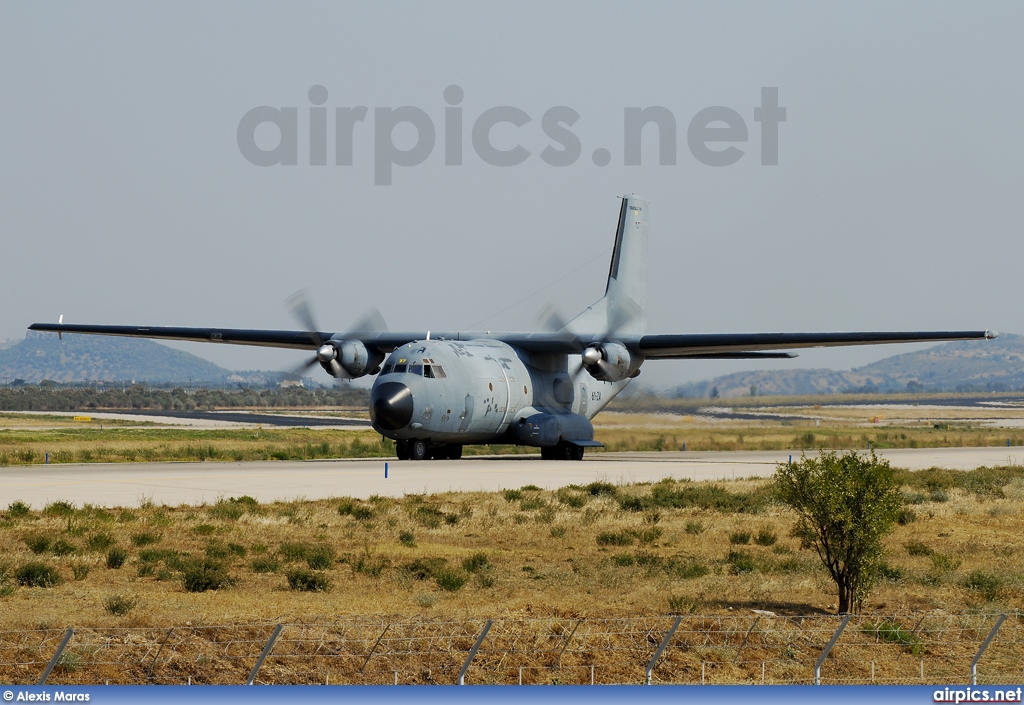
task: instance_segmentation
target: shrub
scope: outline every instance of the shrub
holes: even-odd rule
[[[108,596],[104,601],[104,607],[107,612],[115,616],[123,616],[128,614],[138,603],[138,598],[132,595],[125,593],[119,593]]]
[[[672,558],[664,563],[664,569],[671,576],[683,579],[694,579],[702,577],[710,573],[709,568],[698,561],[694,559],[684,559]]]
[[[8,505],[7,512],[8,518],[14,519],[28,517],[31,513],[31,508],[21,500],[17,500]]]
[[[579,509],[585,506],[590,498],[586,495],[571,491],[566,488],[561,488],[556,493],[556,499],[561,503],[567,506],[575,509]]]
[[[54,554],[58,556],[63,556],[72,555],[78,553],[78,547],[74,544],[62,538],[57,540],[52,546],[51,549]]]
[[[523,491],[540,491],[543,489],[533,484],[528,484],[519,488]]]
[[[273,557],[263,557],[255,558],[250,565],[255,573],[271,573],[275,572],[279,569],[280,565],[279,561]]]
[[[330,545],[324,544],[318,544],[309,548],[305,555],[305,559],[310,569],[315,570],[323,570],[328,568],[334,563],[335,557],[334,549]]]
[[[58,500],[45,506],[43,512],[44,516],[63,517],[68,517],[74,515],[75,511],[75,508],[73,504],[67,501],[62,500]]]
[[[464,570],[470,573],[475,573],[490,567],[490,562],[488,556],[482,552],[478,552],[468,557],[462,561],[462,566]]]
[[[246,505],[232,498],[229,500],[220,500],[212,507],[206,510],[211,518],[229,521],[234,521],[240,518],[246,511]]]
[[[751,535],[749,531],[739,531],[729,534],[729,542],[734,545],[745,545],[750,543]]]
[[[216,527],[212,525],[208,524],[201,524],[196,526],[192,529],[194,533],[203,536],[207,536],[211,535],[216,532]]]
[[[462,588],[469,581],[469,575],[463,571],[443,566],[434,571],[434,578],[439,588],[445,591],[454,592]]]
[[[668,606],[671,614],[688,614],[696,612],[700,604],[699,600],[693,597],[678,595],[670,595],[668,598]]]
[[[286,577],[290,588],[297,591],[316,592],[325,592],[329,591],[331,587],[331,583],[328,577],[322,572],[300,569],[295,569],[288,572]]]
[[[903,646],[908,654],[918,656],[923,654],[925,649],[923,640],[898,624],[886,621],[879,623],[866,622],[862,627],[862,632],[873,636],[882,641]]]
[[[214,559],[224,559],[230,556],[230,552],[225,544],[219,541],[212,541],[207,544],[205,548],[205,553],[207,557]]]
[[[416,546],[414,533],[411,531],[401,531],[399,534],[399,540],[401,544],[410,547],[414,547]]]
[[[115,541],[109,534],[100,532],[89,537],[86,543],[86,546],[88,550],[96,552],[101,552],[109,548],[114,545]]]
[[[387,557],[381,556],[376,556],[366,550],[360,555],[354,561],[350,560],[350,564],[355,572],[367,575],[371,577],[379,577],[386,568],[390,566],[390,561]]]
[[[446,565],[447,559],[440,557],[433,557],[429,558],[420,558],[406,563],[401,566],[400,570],[415,580],[425,580],[434,576],[435,572]]]
[[[731,550],[727,556],[727,562],[730,567],[730,571],[735,574],[739,574],[752,572],[757,568],[753,557],[745,551],[741,551]]]
[[[766,546],[773,546],[777,541],[777,536],[769,527],[761,528],[754,539],[757,545]]]
[[[116,547],[109,550],[106,557],[106,566],[110,569],[120,569],[126,561],[128,557],[127,551],[121,548]]]
[[[922,542],[914,540],[905,543],[905,549],[910,556],[929,556],[933,554],[933,550]]]
[[[339,515],[345,516],[346,515],[352,516],[355,520],[366,521],[372,519],[374,515],[373,508],[362,504],[356,500],[349,498],[344,498],[338,508]]]
[[[286,561],[293,561],[304,560],[308,551],[310,550],[310,545],[305,543],[297,542],[285,542],[280,544],[278,551]]]
[[[636,564],[635,557],[630,554],[616,554],[611,557],[612,563],[620,567],[630,567]]]
[[[51,539],[47,536],[40,534],[32,534],[24,537],[23,540],[27,546],[34,554],[39,555],[49,550],[51,543]]]
[[[512,502],[519,501],[523,499],[523,494],[520,490],[512,489],[507,489],[503,491],[503,496],[506,502]]]
[[[78,581],[84,580],[88,575],[90,571],[90,565],[83,563],[73,563],[71,566],[72,572],[75,580]]]
[[[131,541],[135,546],[140,547],[157,543],[161,540],[162,536],[160,534],[152,532],[142,532],[140,533],[132,534],[130,537]]]
[[[30,562],[21,566],[15,573],[15,578],[18,584],[30,587],[41,587],[46,588],[56,586],[62,584],[64,580],[55,568],[44,563],[40,562]]]
[[[963,583],[964,587],[979,593],[987,601],[994,601],[998,596],[1003,586],[1003,581],[1000,577],[979,570],[971,573],[965,578]]]
[[[898,511],[896,521],[899,525],[904,526],[914,522],[917,520],[917,515],[914,510],[905,507]]]
[[[612,483],[600,481],[594,481],[583,487],[584,490],[593,496],[600,496],[604,495],[611,496],[615,495],[617,491],[617,487]]]
[[[687,522],[684,529],[687,534],[695,535],[699,535],[705,532],[709,527],[709,525],[697,520],[692,520]]]
[[[652,527],[652,528],[640,530],[633,530],[632,533],[642,545],[650,545],[656,542],[663,534],[663,530],[659,527]]]
[[[634,541],[634,537],[629,531],[621,531],[619,532],[603,532],[598,534],[596,538],[597,544],[603,546],[623,546],[632,545]]]
[[[234,581],[227,571],[223,564],[217,561],[208,558],[201,561],[195,561],[185,566],[182,575],[183,588],[189,592],[202,592],[210,590],[217,590],[231,585]]]

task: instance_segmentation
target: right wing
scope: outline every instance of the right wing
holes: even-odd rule
[[[749,355],[755,357],[770,354],[761,352],[805,348],[882,344],[991,339],[997,337],[996,332],[982,331],[871,332],[795,333],[701,334],[664,335],[643,335],[636,343],[636,347],[647,359],[730,358]]]

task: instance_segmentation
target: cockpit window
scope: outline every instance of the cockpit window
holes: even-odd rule
[[[433,367],[429,364],[424,366],[424,377],[430,378],[434,377],[433,371]]]
[[[418,364],[414,364],[409,366],[409,373],[419,376],[423,376],[423,365]]]
[[[405,373],[407,370],[407,364],[396,364],[395,367],[394,372],[397,373]]]
[[[432,365],[431,368],[434,377],[439,378],[446,378],[446,375],[441,365]]]
[[[384,375],[392,373],[394,369],[394,365],[385,365],[383,369],[381,374]]]

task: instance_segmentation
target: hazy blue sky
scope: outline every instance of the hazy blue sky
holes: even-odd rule
[[[393,329],[528,329],[548,301],[569,316],[601,296],[621,193],[636,192],[651,200],[650,332],[704,332],[983,328],[1021,332],[1024,186],[1024,5],[1017,3],[475,3],[7,3],[0,6],[0,263],[0,338],[21,338],[28,323],[65,317],[65,322],[295,328],[282,301],[299,287],[309,288],[323,329],[342,329],[375,304]],[[391,186],[375,185],[376,108],[419,107],[436,126],[436,144],[421,165],[393,168]],[[260,167],[248,162],[238,147],[239,122],[260,105],[297,108],[297,165]],[[686,132],[695,114],[722,105],[742,117],[748,140],[710,146],[744,152],[732,166],[707,166],[690,152]],[[656,127],[645,129],[641,166],[624,166],[624,108],[664,106],[677,123],[676,164],[659,166]],[[521,145],[531,153],[519,166],[491,166],[472,149],[472,125],[490,108],[508,105],[526,112],[529,124],[494,126],[490,141],[499,150]],[[544,147],[562,148],[542,128],[542,115],[556,105],[574,109],[581,155],[571,166],[550,166],[539,157]],[[231,368],[283,368],[297,361],[295,352],[194,345],[185,348]],[[754,120],[763,87],[775,87],[788,118],[779,125],[778,166],[762,165],[761,125]],[[643,380],[665,383],[753,367],[749,362],[645,364]],[[310,166],[310,87],[327,90],[327,166]],[[446,166],[445,88],[462,87],[462,166]],[[367,106],[367,118],[353,129],[352,165],[335,165],[334,108]],[[899,351],[881,348],[809,352],[787,365],[849,367]],[[402,124],[392,134],[399,149],[412,148],[417,132]],[[276,145],[276,129],[264,124],[254,134],[262,149]],[[596,166],[591,154],[600,147],[610,151],[610,165]]]

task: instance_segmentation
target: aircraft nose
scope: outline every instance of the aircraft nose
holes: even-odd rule
[[[413,401],[411,391],[406,385],[396,382],[387,382],[373,388],[371,395],[371,419],[374,424],[386,430],[395,430],[405,427],[411,420],[413,413]]]

